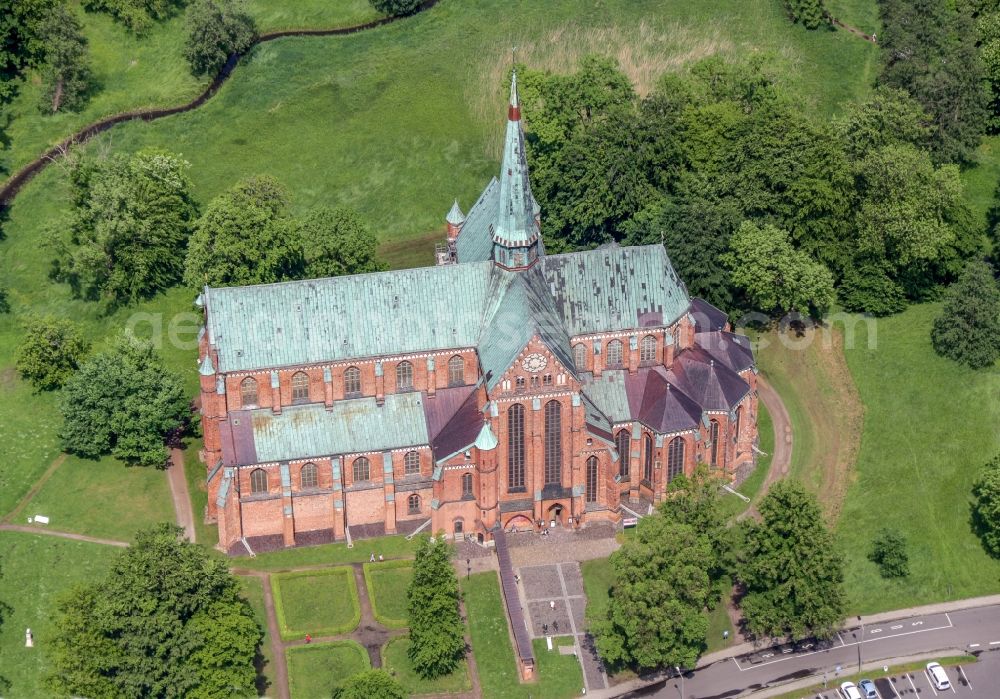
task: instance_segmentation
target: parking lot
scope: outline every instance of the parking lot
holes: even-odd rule
[[[877,673],[871,673],[881,699],[911,699],[918,697],[929,699],[936,697],[961,697],[971,699],[996,699],[998,695],[997,687],[1000,687],[1000,661],[984,657],[982,662],[972,664],[947,667],[946,672],[952,684],[952,690],[936,690],[923,670],[916,670],[901,674],[884,677],[876,677]],[[812,699],[844,699],[839,690],[840,680],[832,676],[828,678],[830,689],[813,695],[803,695]]]

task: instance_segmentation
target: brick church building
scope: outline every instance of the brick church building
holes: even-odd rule
[[[541,231],[541,211],[531,192],[515,76],[512,84],[502,166],[465,216],[456,203],[447,216],[448,236],[434,267],[246,287],[206,288],[198,300],[207,320],[200,344],[201,402],[209,499],[206,517],[218,523],[220,548],[234,553],[418,530],[490,540],[493,528],[585,527],[591,521],[617,520],[664,498],[669,481],[703,462],[735,480],[752,465],[757,434],[756,372],[747,340],[727,331],[726,315],[703,301],[689,298],[662,245],[605,248],[546,256]]]

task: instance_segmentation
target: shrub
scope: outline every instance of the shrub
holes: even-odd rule
[[[256,34],[256,26],[253,18],[243,6],[230,0],[197,0],[187,9],[186,20],[188,35],[185,45],[184,54],[195,76],[213,76],[219,72],[233,53],[241,53],[250,47]]]
[[[49,316],[42,318],[30,318],[25,325],[25,335],[17,350],[16,367],[23,379],[30,381],[37,390],[52,390],[62,387],[74,373],[89,349],[89,345],[83,336],[78,325],[66,319],[59,319]]]
[[[388,15],[407,15],[416,12],[420,5],[421,0],[370,0],[372,7],[379,12]]]
[[[972,507],[972,516],[973,526],[987,552],[995,558],[1000,558],[1000,454],[984,465],[974,485],[972,492],[974,500]]]
[[[904,577],[909,574],[907,542],[904,536],[896,530],[882,528],[873,539],[872,549],[867,558],[879,566],[880,573],[883,578],[895,578]]]

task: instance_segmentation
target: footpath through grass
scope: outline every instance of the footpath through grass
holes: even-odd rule
[[[492,699],[527,699],[531,697],[544,697],[548,699],[565,699],[576,696],[583,685],[582,672],[577,658],[547,651],[544,639],[537,639],[533,646],[536,656],[537,682],[520,684],[497,574],[493,571],[475,574],[460,581],[463,593],[477,670],[484,697]]]
[[[319,643],[286,648],[286,654],[290,696],[294,699],[319,699],[332,696],[333,687],[348,677],[371,667],[367,652],[359,643],[349,640]]]
[[[0,535],[0,564],[2,571],[0,582],[0,600],[11,608],[9,615],[0,626],[0,646],[3,650],[0,674],[11,682],[10,691],[4,694],[5,699],[33,699],[50,695],[42,683],[48,668],[46,649],[56,629],[54,623],[58,599],[76,584],[94,582],[105,574],[113,559],[122,551],[116,547],[72,541],[48,536],[2,531]],[[31,628],[35,639],[35,648],[25,648],[25,628]]]
[[[278,623],[282,639],[287,641],[301,639],[307,634],[315,636],[331,636],[351,632],[360,623],[360,607],[353,569],[349,567],[337,567],[324,570],[276,574],[270,578]]]
[[[1000,369],[972,371],[935,354],[930,343],[930,328],[941,307],[937,304],[914,306],[902,314],[878,320],[874,347],[868,348],[869,333],[861,324],[854,346],[844,352],[865,406],[865,422],[854,482],[848,492],[836,532],[848,562],[845,568],[850,614],[875,612],[942,601],[995,593],[1000,575],[1000,562],[988,557],[969,526],[971,485],[982,465],[1000,450]],[[902,532],[909,540],[910,576],[898,581],[884,580],[867,557],[875,531],[886,526]]]
[[[403,686],[409,695],[438,694],[456,693],[470,690],[472,686],[469,676],[467,659],[463,658],[456,670],[449,674],[432,680],[424,679],[415,671],[407,654],[410,643],[409,636],[403,636],[389,641],[382,649],[382,658],[383,668],[395,677]]]
[[[255,617],[263,630],[264,634],[261,644],[258,667],[257,686],[259,696],[266,696],[273,695],[273,682],[274,660],[271,647],[267,621],[267,614],[264,602],[263,580],[258,577],[242,576],[237,578],[243,596],[249,603],[253,609]]]

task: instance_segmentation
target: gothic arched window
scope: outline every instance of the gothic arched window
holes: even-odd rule
[[[250,478],[251,494],[268,493],[267,475],[266,470],[259,468],[251,471]]]
[[[405,475],[414,475],[420,473],[420,461],[419,454],[415,451],[410,451],[405,454],[404,459],[404,471]]]
[[[408,514],[412,515],[420,513],[420,496],[416,494],[411,494],[407,500],[408,510]]]
[[[561,440],[561,404],[556,399],[546,403],[544,410],[544,439],[545,443],[544,466],[544,482],[548,484],[561,482],[561,461],[562,457]]]
[[[652,335],[648,335],[642,338],[640,349],[640,362],[655,362],[656,356],[656,339]]]
[[[508,450],[507,458],[508,464],[508,489],[524,489],[525,471],[524,459],[525,455],[524,438],[524,410],[521,404],[515,403],[509,408],[507,418]]]
[[[309,397],[309,376],[304,372],[300,371],[295,373],[292,377],[292,401],[308,401]]]
[[[448,363],[449,381],[449,386],[460,386],[465,384],[465,363],[461,356],[456,355],[450,358]]]
[[[473,477],[471,473],[465,473],[462,477],[462,497],[473,497]]]
[[[592,456],[587,459],[586,484],[586,502],[596,502],[598,491],[598,477],[599,465],[597,457]]]
[[[710,425],[710,464],[713,466],[718,466],[719,446],[719,424],[717,420],[711,420]]]
[[[344,387],[345,395],[349,397],[354,396],[361,393],[361,373],[358,368],[353,366],[346,369],[344,373]]]
[[[412,390],[414,386],[413,381],[413,367],[411,363],[407,361],[402,361],[396,365],[396,391],[407,391]]]
[[[667,460],[668,476],[668,483],[684,472],[685,448],[684,440],[680,437],[676,437],[669,443]]]
[[[359,457],[353,461],[353,482],[361,482],[370,480],[371,468],[369,460],[365,457]]]
[[[735,442],[739,441],[742,418],[742,406],[738,406],[735,411],[733,441]]]
[[[312,463],[308,463],[303,465],[300,471],[300,486],[302,489],[315,488],[318,486],[318,473],[316,465]]]
[[[573,344],[573,360],[577,370],[580,371],[586,371],[587,365],[586,358],[587,360],[587,347],[582,343]]]
[[[651,484],[653,480],[653,455],[654,457],[653,440],[650,434],[645,434],[643,439],[644,457],[643,479]]]
[[[606,362],[608,367],[620,367],[623,363],[623,346],[621,340],[611,340],[607,346],[607,358]]]
[[[258,385],[256,380],[250,377],[246,377],[240,384],[241,400],[241,407],[257,406],[258,401]]]
[[[623,478],[629,477],[630,473],[630,443],[631,439],[628,428],[619,431],[615,437],[615,442],[619,455],[619,475]]]

